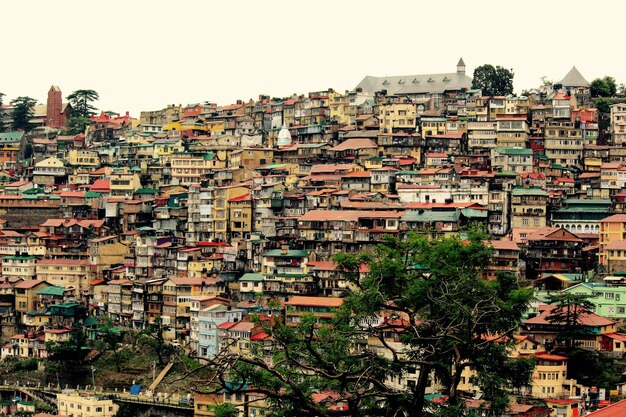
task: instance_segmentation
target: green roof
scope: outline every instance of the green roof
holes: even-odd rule
[[[529,196],[548,196],[548,193],[541,189],[537,188],[527,188],[517,187],[513,189],[512,188],[511,195],[514,196],[520,196],[524,195]]]
[[[86,326],[93,326],[99,324],[99,320],[98,318],[93,316],[90,316],[86,318],[84,324]]]
[[[465,216],[469,218],[482,218],[486,219],[488,216],[488,211],[486,210],[479,210],[472,208],[463,208],[462,210],[461,208],[461,213]]]
[[[308,278],[313,276],[312,274],[298,273],[277,273],[275,274],[269,273],[265,275],[272,277],[270,276],[285,278]]]
[[[268,257],[290,257],[294,258],[301,257],[308,257],[310,253],[306,250],[287,250],[284,254],[281,249],[275,249],[264,253],[263,256]]]
[[[137,190],[136,189],[135,194],[145,195],[154,194],[158,194],[159,190],[151,188],[141,188]]]
[[[497,176],[512,177],[516,177],[520,174],[514,171],[500,171],[495,174]]]
[[[256,168],[257,170],[260,169],[277,169],[285,167],[286,164],[267,164],[269,165],[260,166]]]
[[[91,191],[89,191],[85,193],[84,197],[89,198],[98,198],[102,195],[100,193]]]
[[[559,164],[552,164],[550,167],[550,168],[555,169],[563,169],[563,166]]]
[[[11,131],[13,132],[8,132],[0,133],[0,142],[13,142],[20,141],[24,134],[23,132],[17,131]]]
[[[213,152],[208,152],[203,156],[204,160],[211,160],[215,158],[216,154]]]
[[[612,204],[611,200],[607,199],[584,199],[572,198],[568,198],[563,201],[564,204],[568,204],[591,205],[602,205],[611,206]]]
[[[2,259],[11,260],[31,260],[36,258],[33,256],[28,255],[24,256],[14,255],[10,255],[12,256],[7,256],[2,258]]]
[[[401,175],[416,175],[420,172],[419,171],[413,170],[403,170],[405,171],[400,171],[396,173],[396,176]]]
[[[37,292],[37,294],[41,295],[62,296],[63,296],[66,289],[65,287],[59,286],[49,286]]]
[[[263,281],[263,275],[259,273],[245,273],[239,280],[239,281],[248,282],[254,282]]]
[[[532,149],[520,148],[496,148],[496,151],[502,154],[511,155],[532,155]]]
[[[460,211],[456,210],[452,211],[429,211],[431,210],[420,212],[415,210],[411,210],[406,212],[402,217],[401,220],[405,222],[419,222],[417,223],[426,222],[440,221],[453,222],[458,221],[460,216]]]

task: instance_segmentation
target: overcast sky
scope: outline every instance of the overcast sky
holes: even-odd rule
[[[365,75],[398,75],[453,72],[459,57],[463,56],[470,76],[474,67],[487,63],[515,69],[515,90],[539,86],[541,75],[559,81],[574,64],[588,80],[607,74],[613,75],[618,82],[626,82],[626,61],[622,52],[623,22],[626,2],[616,1],[444,1],[365,1],[330,0],[296,1],[247,0],[229,1],[117,0],[93,1],[7,0],[0,3],[0,26],[3,34],[0,50],[0,90],[10,99],[25,94],[44,102],[50,85],[57,84],[66,95],[77,89],[94,89],[100,93],[98,108],[120,112],[129,111],[137,118],[140,110],[158,109],[168,104],[183,104],[207,101],[228,104],[238,99],[248,100],[262,94],[281,96],[330,88],[340,91],[354,88]]]

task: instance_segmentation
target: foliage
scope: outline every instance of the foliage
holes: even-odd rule
[[[594,386],[602,388],[611,389],[621,380],[621,375],[624,370],[623,367],[618,367],[615,359],[604,355],[598,352],[581,349],[574,349],[568,353],[568,377],[577,380],[577,382],[586,386]]]
[[[159,365],[164,366],[172,353],[173,353],[173,348],[165,339],[163,333],[169,329],[169,327],[162,324],[161,318],[157,317],[154,322],[147,324],[149,325],[138,334],[138,339],[141,343],[150,348],[157,357]]]
[[[239,411],[236,407],[229,403],[221,403],[223,404],[218,404],[214,409],[214,416],[217,417],[238,417],[239,415]]]
[[[124,338],[124,333],[118,328],[110,317],[106,317],[102,323],[97,327],[98,336],[104,343],[105,350],[112,352],[114,362],[118,373],[121,372],[121,364],[123,357],[121,350],[117,348],[122,342]]]
[[[36,100],[30,97],[25,96],[21,96],[12,101],[13,109],[12,119],[13,117],[12,128],[15,130],[21,130],[27,132],[32,129],[32,125],[29,121],[33,118],[34,112],[34,107],[36,103]]]
[[[29,359],[25,359],[17,361],[12,365],[12,371],[14,372],[27,371],[36,371],[38,368],[38,360],[35,358],[31,358]]]
[[[55,342],[46,342],[46,349],[48,353],[48,358],[53,361],[66,363],[79,362],[83,360],[88,352],[85,335],[81,329],[74,329],[71,334],[70,340],[61,343]]]
[[[494,65],[486,64],[475,68],[473,75],[472,88],[477,89],[481,89],[484,96],[505,96],[513,93],[513,83],[514,73],[512,69],[507,69],[503,67],[499,66],[494,67]]]
[[[554,83],[554,82],[544,75],[540,78],[541,82],[541,86],[544,91],[547,91],[552,90]]]
[[[82,118],[89,118],[97,109],[91,104],[99,99],[99,94],[95,90],[85,89],[81,89],[73,92],[69,95],[67,97],[72,106],[72,111],[75,116],[79,116]]]
[[[588,295],[568,293],[551,294],[548,300],[550,305],[554,306],[552,312],[547,316],[547,320],[551,323],[560,325],[561,329],[558,335],[557,342],[561,342],[565,344],[568,349],[574,347],[576,340],[582,337],[589,336],[591,329],[582,323],[582,315],[591,313],[594,306]]]
[[[67,129],[64,133],[68,135],[76,135],[82,133],[84,133],[86,128],[92,122],[89,118],[81,116],[71,116],[67,123]]]
[[[353,416],[423,416],[430,405],[425,403],[424,394],[432,374],[443,386],[449,400],[439,411],[442,415],[464,407],[459,387],[462,371],[469,366],[476,371],[475,381],[484,391],[484,399],[492,403],[486,414],[499,415],[507,404],[507,389],[527,385],[532,369],[532,362],[510,360],[506,350],[532,296],[529,290],[521,289],[513,275],[501,275],[494,281],[486,281],[482,275],[493,251],[482,242],[483,236],[471,229],[465,232],[467,239],[452,237],[431,239],[414,233],[405,240],[389,237],[370,254],[339,254],[334,260],[356,290],[347,296],[333,320],[326,324],[313,315],[306,315],[297,323],[288,325],[275,320],[256,321],[272,339],[270,353],[267,346],[246,356],[226,351],[212,362],[216,383],[232,392],[245,392],[247,381],[254,385],[254,391],[267,396],[275,416],[299,415],[324,417],[332,414],[327,404],[313,401],[312,393],[327,391],[333,392],[333,402],[346,403]],[[403,389],[387,382],[405,376],[410,368],[420,370],[416,384]],[[370,272],[363,280],[358,276],[358,265],[368,260]]]
[[[27,143],[24,148],[24,158],[27,159],[31,158],[32,157],[34,153],[34,149],[32,143]]]
[[[592,97],[612,97],[616,95],[617,91],[617,85],[614,77],[606,76],[602,78],[597,78],[593,80],[590,84],[590,92]]]

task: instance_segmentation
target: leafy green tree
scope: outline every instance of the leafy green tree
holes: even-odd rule
[[[592,97],[611,97],[617,94],[617,85],[614,77],[608,76],[604,76],[606,77],[594,79],[590,84],[590,92]]]
[[[577,339],[590,335],[590,328],[582,323],[582,316],[591,313],[594,307],[593,303],[589,300],[589,296],[583,294],[563,293],[550,295],[548,302],[555,307],[547,317],[548,322],[562,326],[558,335],[557,342],[565,343],[568,349],[574,348]]]
[[[70,340],[63,342],[46,342],[46,349],[48,353],[48,358],[54,361],[63,362],[79,362],[83,360],[88,352],[86,338],[84,332],[79,329],[74,329],[71,334]]]
[[[483,95],[488,96],[505,96],[513,93],[513,83],[514,73],[512,69],[510,70],[500,66],[495,67],[489,64],[485,64],[476,68],[473,74],[472,88],[482,90]]]
[[[84,118],[89,118],[97,109],[91,104],[99,99],[99,94],[95,90],[85,89],[81,89],[73,92],[67,96],[67,98],[72,106],[72,111],[74,115],[83,117]]]
[[[484,412],[489,415],[500,415],[507,404],[507,390],[527,385],[532,369],[532,361],[509,359],[507,349],[532,296],[531,291],[520,288],[513,275],[499,275],[495,281],[485,281],[483,273],[493,251],[482,242],[483,236],[470,229],[465,240],[455,237],[430,239],[420,235],[410,235],[405,241],[389,237],[370,254],[339,255],[334,260],[356,290],[346,297],[331,323],[321,323],[317,317],[305,315],[299,323],[285,324],[277,320],[257,322],[271,338],[271,361],[267,360],[268,350],[246,356],[225,352],[212,362],[221,389],[243,392],[247,383],[254,384],[254,391],[265,395],[273,405],[272,416],[298,415],[326,417],[334,414],[325,405],[313,401],[312,393],[323,391],[333,392],[335,402],[347,403],[350,416],[395,416],[420,417],[426,415],[430,405],[425,400],[425,392],[432,374],[443,386],[449,400],[439,411],[440,415],[451,415],[465,406],[458,388],[463,370],[469,367],[475,371],[475,380],[490,405]],[[406,389],[399,389],[388,381],[406,376],[409,369],[420,369],[417,382]],[[370,272],[363,280],[357,272],[362,261],[369,261]]]
[[[13,108],[13,112],[12,116],[13,120],[12,127],[15,130],[21,130],[27,132],[31,130],[32,128],[30,121],[33,117],[34,113],[34,107],[36,103],[36,100],[30,97],[25,96],[21,96],[12,101]]]
[[[67,129],[65,133],[69,135],[76,135],[85,132],[85,129],[91,122],[90,118],[85,117],[77,115],[78,116],[73,116],[69,118],[67,125]]]
[[[106,317],[102,323],[98,326],[97,331],[98,336],[104,343],[106,351],[108,351],[112,353],[117,372],[121,372],[121,366],[123,355],[118,347],[122,342],[124,338],[124,333],[115,324],[111,318]]]
[[[239,415],[239,411],[236,407],[229,403],[223,403],[217,405],[214,410],[214,416],[217,417],[238,417]]]
[[[149,324],[146,328],[139,332],[139,341],[150,348],[157,357],[160,366],[164,366],[172,353],[173,353],[173,347],[164,339],[164,332],[168,330],[168,326],[162,324],[161,318],[157,317],[154,322]]]

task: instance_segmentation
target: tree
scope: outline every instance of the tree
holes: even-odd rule
[[[114,362],[118,373],[121,372],[121,366],[122,356],[120,351],[118,348],[119,344],[124,340],[124,333],[116,326],[111,318],[107,317],[97,328],[98,335],[104,343],[106,351],[112,352]]]
[[[472,88],[482,90],[483,95],[488,96],[505,96],[513,93],[513,82],[514,74],[512,69],[510,70],[500,66],[495,67],[489,64],[485,64],[476,68],[473,74]]]
[[[69,135],[76,135],[85,132],[85,128],[90,124],[91,124],[91,120],[89,118],[81,116],[72,116],[68,121],[67,126],[67,130],[64,132]]]
[[[464,408],[464,402],[458,388],[463,370],[469,367],[475,372],[474,380],[483,390],[484,398],[491,403],[484,413],[498,416],[508,404],[507,392],[509,388],[527,385],[533,366],[532,361],[509,359],[507,349],[532,296],[529,290],[521,289],[513,275],[500,275],[493,281],[484,280],[483,272],[491,257],[491,250],[483,243],[481,234],[469,231],[466,241],[456,237],[430,239],[420,235],[410,235],[405,241],[389,237],[370,254],[342,255],[334,258],[338,268],[356,289],[346,297],[332,322],[322,325],[317,317],[305,315],[298,324],[286,324],[276,319],[256,321],[273,340],[269,354],[266,346],[250,355],[240,355],[226,350],[210,363],[216,373],[212,382],[231,392],[247,392],[247,383],[254,384],[253,392],[263,394],[273,406],[272,414],[276,416],[296,415],[326,417],[334,414],[325,404],[313,401],[314,392],[332,392],[333,403],[347,403],[349,416],[397,416],[418,417],[426,415],[425,392],[432,374],[443,386],[449,399],[439,412],[445,414]],[[412,369],[419,369],[419,375],[415,384],[404,390],[388,382],[406,375]],[[363,280],[357,272],[362,261],[368,261],[370,272]]]
[[[547,321],[561,326],[558,336],[557,341],[565,343],[566,347],[570,349],[576,346],[576,339],[590,335],[590,328],[582,323],[582,316],[591,313],[594,306],[587,295],[582,294],[564,293],[554,294],[549,296],[549,304],[555,307],[547,317]]]
[[[617,91],[617,85],[614,77],[608,76],[604,76],[606,77],[594,79],[590,84],[590,92],[592,97],[612,97],[616,95]]]
[[[150,348],[157,357],[160,366],[164,366],[173,350],[171,345],[167,343],[163,335],[164,331],[168,330],[168,326],[162,324],[161,318],[157,317],[153,323],[148,324],[148,326],[139,333],[139,341]]]
[[[80,89],[75,91],[66,97],[72,106],[73,115],[78,116],[85,118],[89,118],[97,109],[90,103],[97,101],[99,98],[99,94],[94,90],[84,89]]]
[[[239,415],[239,411],[236,407],[229,403],[221,403],[223,404],[218,404],[214,409],[214,416],[217,417],[238,417]]]
[[[12,116],[13,120],[12,127],[15,130],[21,130],[27,132],[31,130],[32,128],[30,121],[33,117],[34,113],[34,107],[36,103],[35,99],[25,96],[21,96],[12,101],[13,108],[13,112]]]

